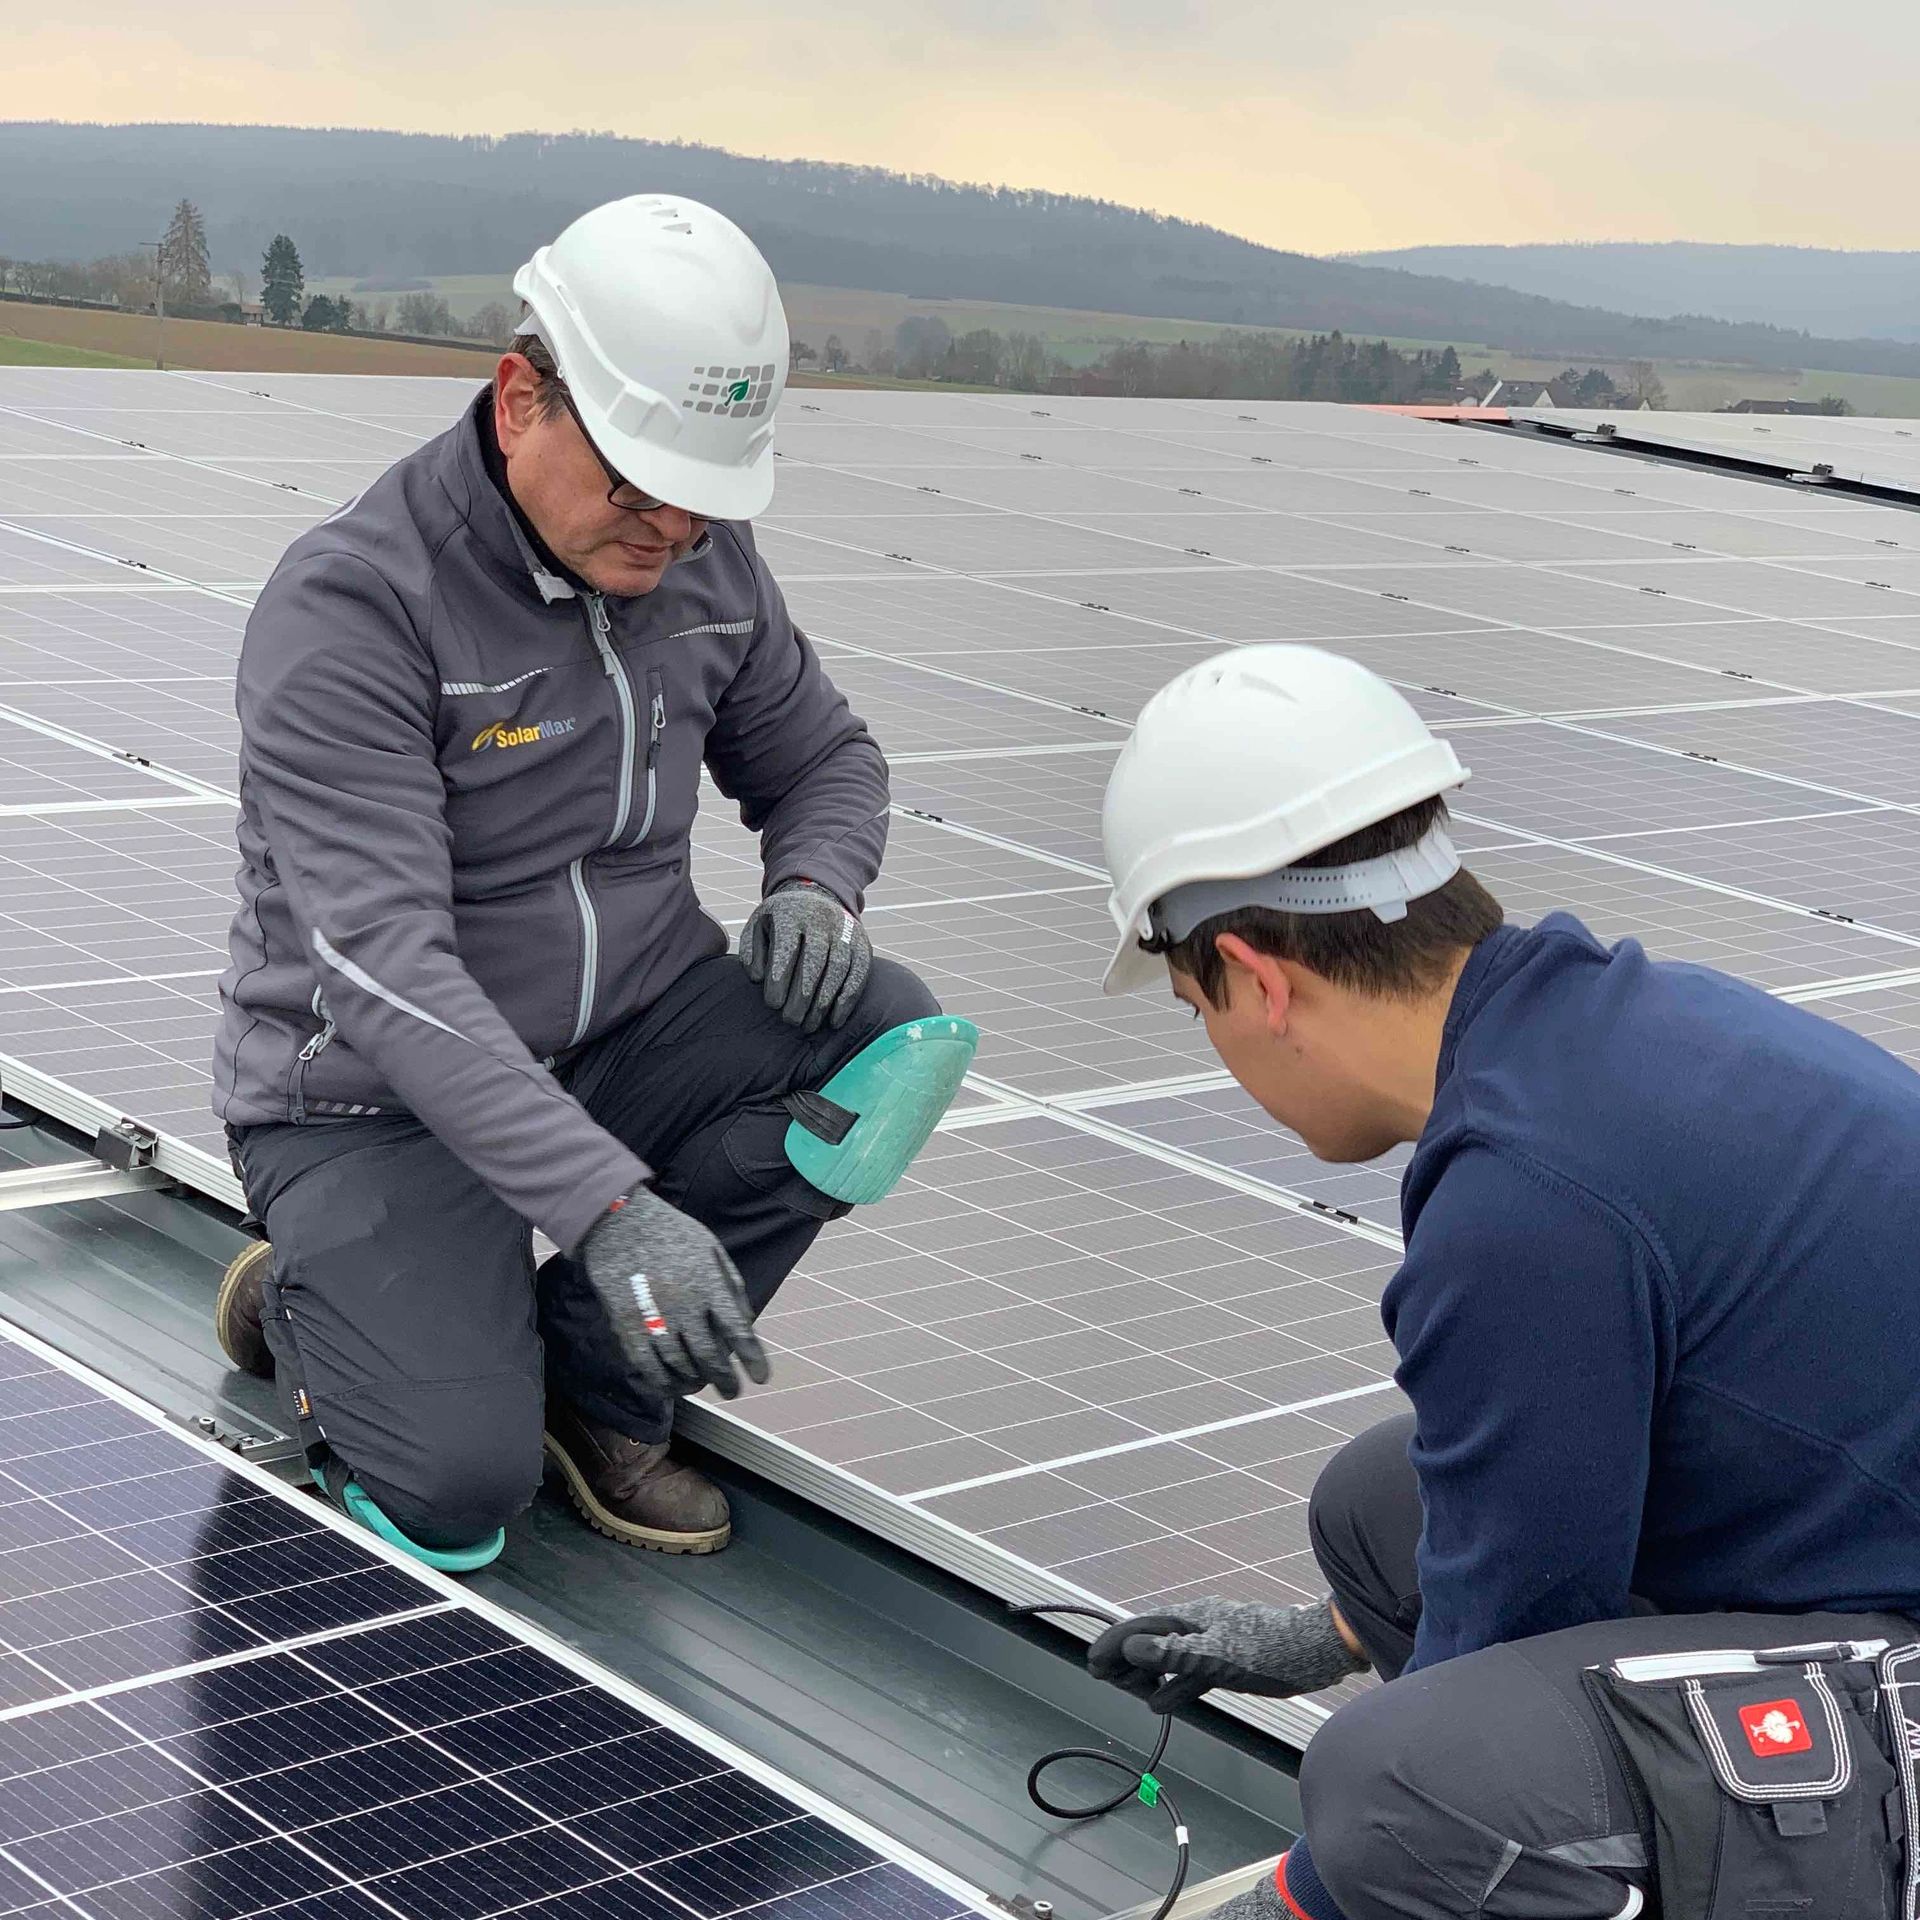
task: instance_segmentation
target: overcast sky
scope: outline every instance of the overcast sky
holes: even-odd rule
[[[1920,12],[1909,0],[1495,0],[1422,8],[1388,0],[1117,0],[1105,5],[992,0],[724,0],[676,8],[592,0],[334,0],[323,8],[244,0],[87,0],[8,21],[0,116],[344,124],[449,132],[584,128],[1094,194],[1210,222],[1273,244],[1317,252],[1441,241],[1686,238],[1905,248],[1920,246],[1920,116],[1914,112]]]

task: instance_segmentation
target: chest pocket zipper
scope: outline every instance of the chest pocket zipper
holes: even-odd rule
[[[649,734],[646,755],[646,798],[644,816],[628,844],[639,845],[645,842],[653,827],[657,813],[658,793],[658,765],[666,716],[663,676],[658,670],[648,674],[649,695]]]

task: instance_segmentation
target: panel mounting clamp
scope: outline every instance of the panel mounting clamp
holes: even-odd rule
[[[93,1147],[94,1156],[103,1166],[127,1171],[150,1168],[158,1141],[157,1130],[124,1116],[113,1125],[101,1128],[96,1135]]]

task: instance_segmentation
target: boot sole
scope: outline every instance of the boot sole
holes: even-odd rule
[[[242,1251],[228,1266],[217,1296],[214,1319],[217,1341],[234,1368],[262,1379],[272,1379],[275,1368],[263,1334],[246,1328],[235,1311],[241,1292],[271,1260],[271,1244],[259,1240]]]
[[[731,1521],[716,1529],[698,1532],[675,1532],[643,1527],[623,1519],[600,1503],[566,1451],[550,1434],[543,1434],[544,1453],[561,1471],[572,1504],[593,1530],[618,1543],[640,1549],[677,1555],[707,1555],[725,1548],[731,1539]]]

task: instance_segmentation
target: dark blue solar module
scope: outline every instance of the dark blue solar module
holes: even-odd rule
[[[241,1472],[0,1330],[0,1914],[42,1913],[50,1920],[377,1920],[476,1920],[504,1914],[547,1920],[948,1920],[980,1911],[977,1902],[898,1862],[729,1758],[341,1532],[318,1502]]]

